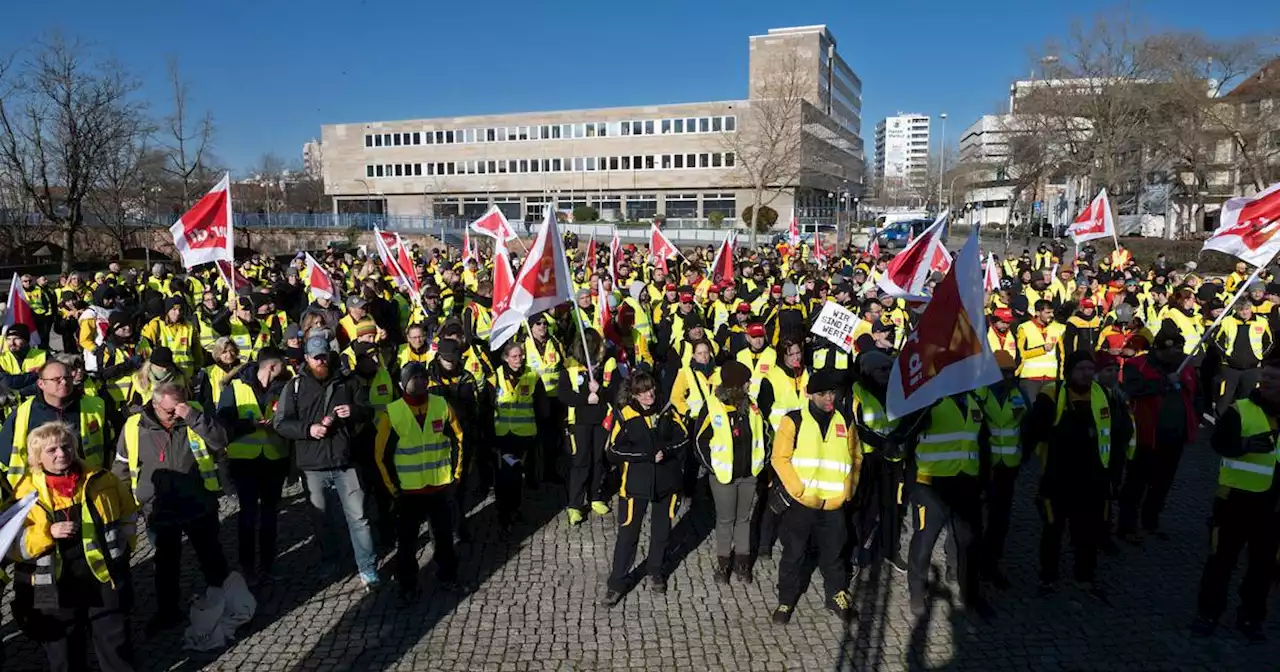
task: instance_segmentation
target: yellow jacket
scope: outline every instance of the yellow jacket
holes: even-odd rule
[[[789,413],[780,423],[774,437],[771,463],[783,487],[799,504],[811,509],[834,510],[841,508],[845,502],[850,501],[857,487],[862,459],[862,453],[856,431],[850,423],[847,430],[852,466],[850,476],[846,479],[843,499],[839,501],[833,499],[821,500],[815,495],[803,495],[804,486],[792,463],[792,458],[795,448],[797,427]]]
[[[129,536],[129,546],[131,550],[135,547],[136,537],[133,527],[137,506],[128,485],[109,471],[84,467],[85,471],[78,484],[74,499],[92,502],[103,524],[126,520]],[[37,505],[33,507],[28,515],[18,540],[9,551],[9,557],[18,561],[33,559],[51,552],[55,543],[51,535],[51,512],[68,508],[73,502],[49,490],[39,491]],[[15,499],[20,500],[30,493],[39,490],[29,473],[15,487]],[[90,486],[88,492],[83,492],[86,484]]]

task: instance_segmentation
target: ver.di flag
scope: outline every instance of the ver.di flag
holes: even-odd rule
[[[500,209],[495,204],[479,218],[470,225],[470,229],[476,232],[504,242],[517,238],[517,234]]]
[[[985,336],[985,324],[983,316],[982,265],[976,228],[957,257],[950,271],[937,286],[916,327],[907,338],[891,370],[886,399],[886,409],[890,418],[899,418],[930,405],[947,396],[970,391],[1001,380],[1002,375]]]
[[[232,221],[232,202],[228,174],[203,197],[198,201],[169,228],[185,268],[190,269],[201,264],[215,262],[220,260],[234,262],[234,235]]]
[[[610,245],[610,265],[609,269],[611,278],[614,286],[618,286],[618,268],[619,264],[622,259],[622,245],[616,227],[615,227]]]
[[[29,342],[31,346],[39,347],[42,343],[36,324],[35,314],[29,303],[28,298],[22,286],[19,274],[15,272],[10,288],[3,320],[3,327],[6,332],[11,325],[18,324],[25,325],[29,331]]]
[[[947,225],[948,211],[943,211],[933,224],[916,237],[897,255],[891,260],[877,284],[888,295],[920,303],[929,299],[923,294],[931,272],[947,273],[951,267],[951,258],[941,237]]]
[[[496,239],[495,244],[493,271],[492,313],[495,319],[506,311],[510,304],[514,281],[510,257],[504,241]]]
[[[326,299],[332,301],[337,298],[337,291],[328,272],[310,253],[305,253],[305,259],[308,270],[308,280],[309,292],[313,297]]]
[[[731,230],[726,236],[719,248],[713,261],[710,272],[711,283],[719,284],[727,281],[731,283],[734,279],[734,234]]]
[[[1251,265],[1261,267],[1270,263],[1280,249],[1280,192],[1280,182],[1253,196],[1229,199],[1223,206],[1220,217],[1220,225],[1205,243],[1202,250],[1214,250],[1234,256]]]
[[[1114,219],[1105,188],[1104,187],[1086,209],[1076,218],[1075,222],[1068,227],[1067,231],[1077,246],[1092,240],[1109,237],[1115,238],[1116,234]]]
[[[548,204],[542,227],[517,275],[506,310],[495,318],[491,329],[490,348],[496,350],[515,334],[529,317],[554,308],[563,303],[572,301],[572,278],[557,225],[553,207]]]
[[[658,227],[656,223],[651,224],[650,239],[650,253],[664,273],[669,273],[667,264],[667,260],[675,257],[678,253],[677,249],[663,233]]]
[[[983,282],[984,291],[989,292],[993,292],[998,290],[1001,278],[1001,273],[995,261],[994,254],[989,252],[985,264]]]

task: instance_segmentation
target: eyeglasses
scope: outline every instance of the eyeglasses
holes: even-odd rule
[[[44,378],[40,378],[41,381],[47,381],[59,383],[65,382],[69,380],[69,376],[65,376],[50,377]]]

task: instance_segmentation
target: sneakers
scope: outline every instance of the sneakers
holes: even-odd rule
[[[1204,615],[1198,615],[1190,626],[1190,633],[1195,637],[1207,637],[1212,635],[1215,631],[1218,624],[1217,619]]]
[[[787,625],[790,621],[794,610],[793,606],[782,604],[776,607],[771,616],[771,622],[776,625]]]
[[[666,578],[661,576],[649,577],[648,585],[649,591],[657,594],[662,595],[667,593],[668,586]]]
[[[574,526],[578,525],[583,522],[584,516],[583,512],[576,508],[571,507],[567,511],[569,525]]]
[[[623,595],[620,591],[612,590],[613,589],[607,591],[605,595],[600,599],[599,604],[606,607],[612,607],[618,604],[623,599]]]
[[[826,608],[836,614],[843,622],[848,623],[852,621],[853,617],[853,605],[852,598],[847,590],[841,590],[827,600]]]
[[[737,555],[735,561],[733,571],[741,582],[749,584],[753,582],[753,570],[751,557],[748,555]]]
[[[890,558],[889,557],[885,558],[885,564],[891,567],[895,571],[900,574],[906,574],[908,571],[908,564],[900,553]]]
[[[591,501],[591,508],[594,513],[600,516],[604,516],[610,513],[610,507],[605,501]]]
[[[716,563],[716,568],[713,576],[715,583],[723,585],[729,584],[733,566],[733,559],[730,557],[718,557]]]
[[[1239,621],[1236,628],[1247,638],[1250,643],[1264,643],[1268,639],[1261,622],[1255,621]]]
[[[376,572],[360,572],[360,580],[366,592],[372,592],[381,586],[381,580]]]

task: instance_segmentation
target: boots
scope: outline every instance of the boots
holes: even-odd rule
[[[740,581],[749,584],[753,582],[752,563],[750,555],[735,555],[735,560],[734,573],[738,575]]]
[[[733,561],[732,557],[718,557],[716,567],[714,574],[714,579],[715,583],[725,585],[729,584],[732,570]]]

